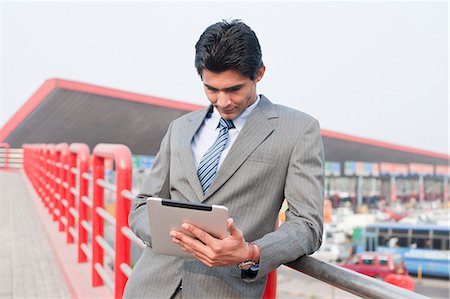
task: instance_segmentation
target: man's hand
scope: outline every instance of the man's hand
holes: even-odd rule
[[[190,253],[196,258],[209,267],[216,267],[234,265],[246,260],[249,254],[249,246],[244,238],[241,230],[234,226],[233,219],[229,218],[227,222],[227,229],[230,234],[229,236],[223,239],[218,239],[191,224],[185,223],[182,224],[182,228],[193,234],[197,238],[195,239],[181,232],[173,230],[170,233],[173,242],[179,244],[183,250]],[[258,260],[259,258],[259,249],[258,251]]]

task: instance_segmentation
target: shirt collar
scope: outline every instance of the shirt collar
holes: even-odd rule
[[[256,107],[260,101],[260,95],[257,95],[256,101],[251,105],[244,110],[237,118],[233,120],[233,123],[236,129],[239,131],[241,130],[246,120],[249,115]],[[210,120],[212,125],[216,128],[217,128],[221,117],[219,113],[215,107],[211,106],[212,107],[213,107]]]

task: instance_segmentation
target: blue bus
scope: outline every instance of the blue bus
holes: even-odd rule
[[[356,245],[356,252],[371,251],[400,253],[402,255],[408,272],[417,275],[420,271],[421,275],[441,277],[450,277],[450,227],[430,225],[416,225],[397,223],[376,223],[368,226],[362,233]]]

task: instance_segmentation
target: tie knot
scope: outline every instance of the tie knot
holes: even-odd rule
[[[221,118],[219,124],[220,129],[226,128],[229,129],[235,128],[234,124],[232,120],[228,120],[228,119]]]

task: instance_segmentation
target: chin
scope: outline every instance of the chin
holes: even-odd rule
[[[230,114],[220,113],[221,117],[225,119],[229,119],[233,120],[235,117],[235,115],[234,114]]]

